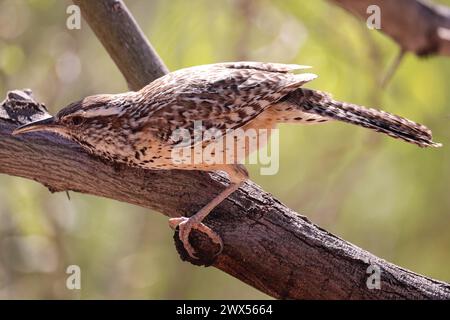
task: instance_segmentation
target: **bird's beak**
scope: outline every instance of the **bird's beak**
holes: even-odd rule
[[[44,119],[28,123],[17,128],[11,133],[14,135],[22,134],[24,133],[38,131],[53,131],[59,126],[55,123],[55,119],[54,117],[50,117]]]

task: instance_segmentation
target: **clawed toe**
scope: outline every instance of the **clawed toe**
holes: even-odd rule
[[[193,227],[194,227],[190,219],[185,217],[181,217],[179,218],[175,218],[169,219],[169,225],[172,229],[176,229],[178,226],[178,236],[182,243],[186,251],[189,255],[191,257],[194,259],[198,259],[195,253],[195,250],[191,245],[189,241],[189,235]]]
[[[192,230],[192,229],[196,229],[205,234],[211,239],[211,241],[220,246],[220,249],[216,256],[222,252],[223,248],[223,244],[222,240],[218,234],[213,231],[213,230],[202,223],[194,221],[191,218],[183,217],[169,219],[169,226],[175,230],[178,226],[178,236],[182,243],[186,251],[192,259],[198,259],[196,255],[196,251],[192,246],[189,241],[189,236]]]

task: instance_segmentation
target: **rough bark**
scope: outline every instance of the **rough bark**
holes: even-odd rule
[[[419,56],[434,54],[450,56],[450,8],[440,5],[433,4],[429,1],[409,0],[330,0],[358,17],[364,21],[368,18],[367,8],[372,5],[378,5],[381,10],[381,27],[380,31],[389,36],[398,43],[402,50],[412,52]]]
[[[213,211],[206,222],[223,237],[225,245],[224,251],[212,265],[276,298],[303,299],[450,299],[450,285],[414,273],[389,263],[327,232],[285,206],[254,183],[249,181]],[[192,215],[228,184],[226,178],[217,174],[182,171],[154,171],[131,168],[123,165],[113,165],[87,154],[76,144],[49,133],[34,133],[13,137],[10,132],[18,125],[47,115],[42,105],[32,99],[29,92],[8,93],[7,99],[0,105],[0,173],[32,179],[46,186],[52,191],[70,190],[109,198],[157,210],[168,216]],[[192,238],[194,246],[207,254],[215,249],[197,232]],[[380,289],[368,289],[367,283],[372,268],[380,270]],[[142,62],[120,56],[126,52],[109,52],[116,59],[121,60],[122,66]],[[103,22],[111,29],[120,27],[111,16]],[[102,0],[103,6],[116,5],[118,1]],[[91,10],[90,1],[76,1],[84,3],[83,10]],[[127,37],[119,39],[109,38],[109,41],[127,41]],[[155,77],[147,73],[148,81]],[[94,14],[84,14],[88,18]],[[137,66],[130,65],[131,70]],[[117,34],[111,30],[110,34]]]

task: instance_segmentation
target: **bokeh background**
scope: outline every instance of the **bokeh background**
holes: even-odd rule
[[[450,170],[450,91],[448,85],[450,77],[450,59],[445,57],[420,59],[408,54],[385,90],[378,83],[399,50],[394,42],[379,32],[370,30],[362,22],[326,1],[270,0],[239,1],[127,0],[127,5],[167,65],[172,70],[193,65],[236,60],[257,60],[311,65],[320,77],[308,86],[331,92],[339,99],[382,108],[426,124],[433,129],[435,140],[445,144],[441,149],[423,149],[355,127],[337,123],[308,126],[280,126],[280,172],[274,176],[260,176],[257,166],[250,166],[251,178],[292,208],[307,216],[314,222],[343,238],[379,256],[408,269],[445,281],[450,281],[450,196],[449,192]],[[98,298],[179,299],[202,298],[271,298],[214,268],[199,268],[180,261],[173,247],[172,234],[163,215],[123,203],[71,192],[71,201],[64,193],[52,194],[43,186],[28,180],[2,175],[0,179],[0,298],[58,298],[79,299]],[[82,21],[81,30],[67,30],[66,25],[68,1],[44,0],[2,0],[0,4],[0,93],[3,98],[7,90],[27,87],[54,112],[73,101],[90,94],[126,92],[125,81],[86,23]],[[66,267],[72,264],[80,265],[82,274],[81,291],[66,289]],[[438,2],[450,5],[449,0]]]

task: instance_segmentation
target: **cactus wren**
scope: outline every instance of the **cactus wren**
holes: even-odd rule
[[[229,186],[191,217],[172,218],[168,221],[172,228],[178,227],[179,237],[190,256],[195,258],[195,251],[189,242],[190,231],[195,228],[205,233],[222,248],[221,237],[201,222],[209,213],[240,186],[249,177],[238,156],[233,156],[233,163],[176,163],[172,158],[172,152],[176,142],[171,135],[177,129],[185,129],[192,134],[194,121],[201,121],[203,130],[214,128],[219,132],[219,139],[225,139],[232,129],[272,129],[279,123],[295,123],[310,124],[336,120],[371,129],[422,147],[440,146],[432,141],[431,131],[424,126],[386,112],[334,100],[326,93],[300,87],[317,76],[310,73],[294,74],[294,70],[307,68],[303,66],[271,63],[247,62],[231,62],[192,67],[176,71],[157,79],[139,91],[119,94],[105,94],[90,96],[65,107],[53,117],[27,124],[15,130],[14,134],[36,131],[48,131],[55,132],[78,143],[88,151],[110,161],[150,169],[175,169],[217,171],[225,171],[231,180]],[[190,149],[200,142],[204,148],[217,140],[191,142]],[[259,147],[247,145],[243,158]]]

